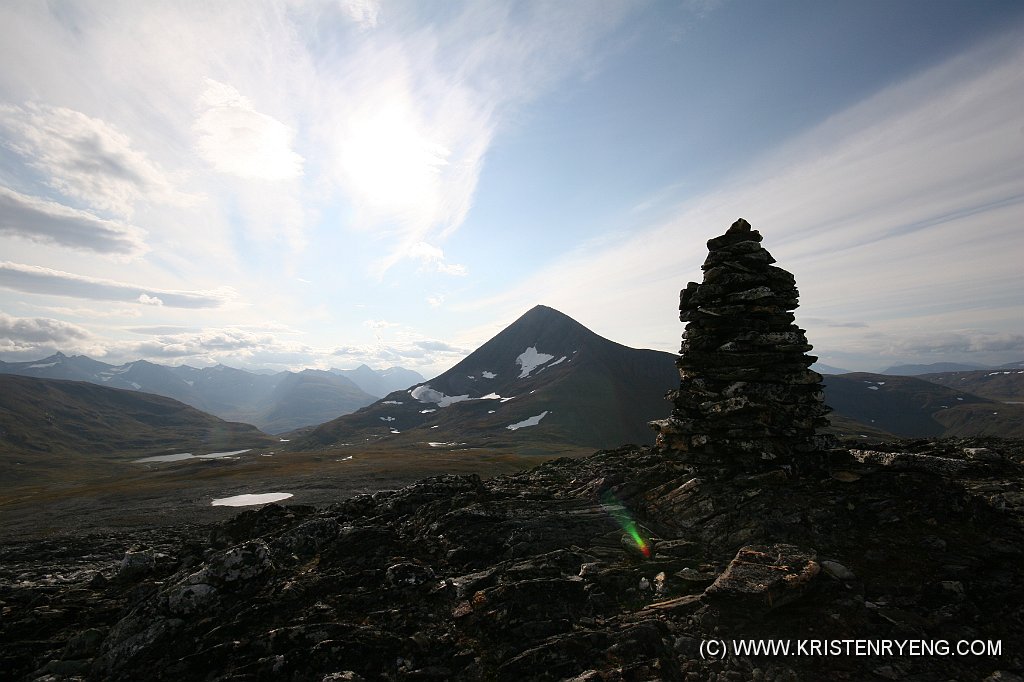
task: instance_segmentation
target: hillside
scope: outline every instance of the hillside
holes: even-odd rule
[[[549,452],[560,447],[610,447],[624,442],[653,443],[653,433],[645,423],[668,412],[669,404],[662,396],[679,384],[674,355],[663,352],[633,349],[604,339],[564,314],[545,306],[536,306],[451,369],[430,381],[405,390],[394,392],[374,404],[321,426],[292,445],[301,448],[372,442],[398,446],[486,448],[515,448],[525,451]]]
[[[376,371],[365,366],[352,370],[257,373],[220,365],[200,369],[186,365],[171,367],[140,360],[117,366],[97,361],[85,356],[69,356],[58,353],[34,362],[0,363],[0,373],[43,378],[85,381],[102,386],[143,392],[168,397],[227,420],[250,423],[270,433],[280,433],[305,426],[316,425],[369,404],[378,396],[360,387],[360,381],[373,391],[409,379],[401,388],[423,380],[417,373],[399,368]]]
[[[907,377],[862,373],[852,373],[838,376],[828,375],[824,379],[826,402],[839,415],[900,437],[959,436],[977,436],[994,435],[1006,437],[1020,436],[1019,422],[1024,410],[1021,406],[1004,404],[990,399],[930,382],[918,377]]]
[[[194,449],[209,452],[266,446],[277,441],[248,424],[227,422],[171,399],[139,392],[97,386],[92,383],[0,375],[0,472],[8,483],[41,474],[59,478],[71,475],[74,466],[93,466],[101,462],[123,462],[147,455],[182,452]]]
[[[937,384],[994,400],[1005,402],[1024,402],[1024,369],[1015,368],[1013,369],[993,369],[972,371],[939,372],[922,375],[918,378]]]

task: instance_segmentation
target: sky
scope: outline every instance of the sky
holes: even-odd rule
[[[557,308],[606,338],[631,346],[679,352],[678,292],[699,279],[707,242],[742,216],[764,235],[763,244],[796,279],[802,295],[796,318],[823,363],[866,372],[901,363],[960,362],[995,365],[1024,359],[1024,3],[1008,0],[864,0],[857,2],[746,0],[488,2],[333,0],[189,2],[14,0],[0,4],[0,361],[35,360],[59,350],[117,364],[142,358],[170,365],[287,369],[401,365],[430,377],[446,370],[537,303]]]

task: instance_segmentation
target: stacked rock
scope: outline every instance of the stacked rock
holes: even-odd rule
[[[684,453],[689,461],[722,463],[746,470],[783,466],[802,471],[812,461],[808,453],[831,447],[832,438],[816,435],[815,428],[828,425],[820,375],[808,368],[818,358],[806,354],[813,347],[807,343],[804,330],[795,326],[792,312],[798,305],[798,291],[792,274],[772,264],[776,261],[761,245],[762,236],[741,218],[724,235],[707,241],[709,254],[703,266],[704,283],[690,282],[680,295],[680,320],[687,323],[678,364],[681,380],[680,389],[669,394],[675,406],[669,418],[652,422],[659,446]]]

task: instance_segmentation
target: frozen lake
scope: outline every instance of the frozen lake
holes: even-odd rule
[[[263,493],[261,494],[244,494],[215,499],[211,503],[212,506],[230,506],[235,507],[256,505],[276,502],[293,497],[292,493]]]

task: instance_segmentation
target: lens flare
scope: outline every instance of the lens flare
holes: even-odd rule
[[[623,529],[636,545],[639,551],[643,554],[645,558],[650,558],[651,550],[649,545],[637,528],[637,524],[623,504],[610,492],[605,492],[601,497],[602,506],[615,520]]]

